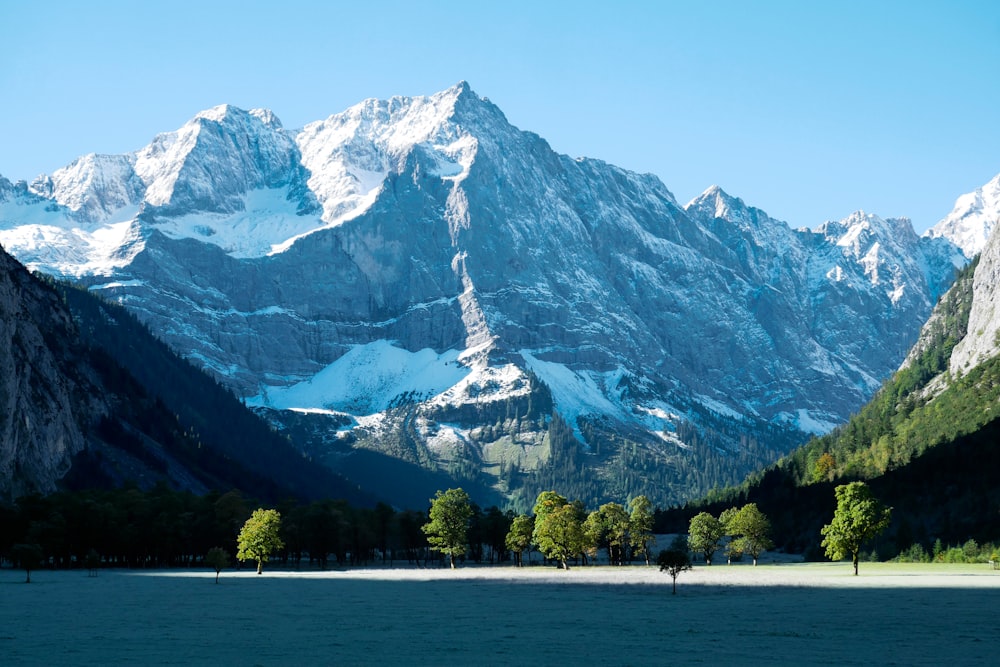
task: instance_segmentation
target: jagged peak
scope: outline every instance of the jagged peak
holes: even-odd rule
[[[468,127],[475,119],[487,116],[499,117],[506,120],[501,111],[486,98],[479,97],[464,80],[451,87],[436,93],[424,96],[394,96],[387,99],[368,98],[341,112],[333,114],[323,120],[308,124],[300,132],[307,135],[338,128],[345,130],[364,128],[376,134],[384,134],[386,129],[395,137],[394,143],[419,143],[444,128],[454,126],[456,122]]]
[[[719,220],[724,220],[746,229],[765,227],[790,229],[786,223],[773,219],[763,210],[746,204],[742,198],[732,196],[717,185],[712,185],[685,206],[686,211]]]
[[[746,207],[742,199],[732,196],[724,190],[719,185],[710,185],[699,195],[687,203],[684,207],[685,210],[694,209],[700,209],[704,210],[707,207],[718,210],[735,206],[742,208]],[[715,217],[725,217],[722,214]]]
[[[256,108],[250,110],[248,113],[252,116],[258,119],[266,125],[276,129],[279,129],[283,127],[280,120],[270,109],[262,108]]]
[[[853,248],[856,254],[877,245],[884,245],[892,247],[915,244],[920,240],[907,217],[883,218],[878,215],[859,209],[840,221],[826,221],[814,231],[823,236],[829,241],[839,246]]]
[[[228,104],[221,104],[197,113],[192,120],[205,119],[220,122],[226,119],[232,110],[242,112],[243,110]]]
[[[707,188],[704,192],[690,201],[685,207],[685,209],[698,208],[703,208],[707,205],[711,205],[718,211],[731,208],[743,209],[748,208],[741,198],[731,196],[718,185],[714,184]],[[715,217],[726,217],[720,213]]]
[[[195,123],[201,120],[207,120],[221,123],[247,121],[252,117],[272,129],[281,129],[282,125],[279,119],[270,109],[262,108],[256,108],[248,111],[232,104],[224,103],[199,112],[188,122]]]
[[[983,250],[993,230],[1000,221],[1000,173],[983,186],[958,197],[952,211],[944,218],[925,233],[930,237],[943,237],[958,246],[967,257],[972,257]]]

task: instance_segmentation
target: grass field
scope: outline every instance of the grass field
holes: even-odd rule
[[[260,577],[251,570],[225,571],[216,586],[213,571],[103,571],[94,579],[82,571],[37,571],[26,586],[23,571],[0,569],[0,664],[9,665],[471,665],[848,665],[990,665],[1000,661],[1000,573],[983,566],[863,564],[857,578],[847,563],[700,566],[679,576],[677,596],[670,594],[670,578],[653,567],[580,567],[564,572],[551,568],[378,569],[318,572],[267,571]]]

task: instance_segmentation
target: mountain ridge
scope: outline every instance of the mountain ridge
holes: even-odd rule
[[[101,230],[85,230],[66,206],[32,193],[0,202],[0,240],[33,267],[73,277],[126,305],[178,351],[208,370],[256,406],[326,411],[359,446],[378,447],[379,420],[392,421],[384,406],[410,406],[407,418],[431,465],[448,467],[457,458],[485,469],[497,464],[498,448],[519,467],[550,446],[546,427],[537,424],[521,445],[510,431],[497,440],[484,440],[482,423],[450,423],[445,444],[431,414],[520,399],[532,376],[551,388],[555,409],[567,417],[583,452],[605,451],[623,433],[667,467],[688,453],[677,434],[696,422],[702,434],[727,432],[721,421],[736,420],[747,435],[770,424],[822,431],[847,418],[899,363],[956,266],[966,261],[947,240],[918,237],[907,224],[865,215],[812,230],[791,228],[716,188],[682,207],[661,181],[602,162],[557,155],[540,136],[511,126],[499,109],[462,84],[429,97],[369,100],[291,133],[270,115],[217,108],[184,135],[167,133],[146,148],[149,165],[192,137],[212,136],[185,171],[171,158],[140,176],[142,183],[169,183],[138,205],[134,216],[112,213]],[[336,379],[351,360],[379,350],[400,369],[425,368],[383,396]],[[741,437],[727,435],[716,442],[722,450],[740,448]],[[328,398],[294,406],[291,396]],[[606,476],[605,461],[594,461],[597,477]],[[431,380],[449,376],[448,388]]]

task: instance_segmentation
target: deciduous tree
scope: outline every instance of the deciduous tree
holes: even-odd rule
[[[858,573],[859,553],[862,545],[880,533],[888,526],[892,510],[875,499],[866,483],[858,481],[835,487],[837,505],[832,522],[822,527],[821,534],[825,537],[820,545],[825,547],[827,556],[834,560],[839,560],[851,555],[855,577]]]
[[[25,570],[26,578],[25,583],[31,583],[30,572],[38,568],[43,560],[43,552],[41,546],[36,543],[22,543],[13,545],[10,550],[10,554],[12,559],[21,569]]]
[[[505,540],[505,546],[513,555],[516,566],[522,567],[522,556],[524,551],[529,549],[531,545],[534,528],[534,520],[531,516],[523,515],[519,515],[514,518]]]
[[[725,533],[725,528],[721,521],[708,512],[702,512],[692,517],[689,526],[689,546],[692,551],[702,554],[707,565],[711,565],[713,557],[720,547]]]
[[[669,549],[660,551],[657,561],[661,572],[665,571],[672,577],[672,594],[676,595],[676,582],[677,578],[681,572],[692,569],[688,545],[682,536],[679,536],[674,539]]]
[[[207,553],[204,559],[205,564],[214,569],[216,573],[215,582],[218,585],[220,572],[229,565],[229,553],[220,547],[212,547]]]
[[[655,545],[655,538],[653,534],[654,517],[652,502],[643,494],[632,499],[629,504],[630,512],[629,522],[630,526],[629,542],[634,554],[641,553],[644,557],[646,565],[650,565],[649,558],[650,549]]]
[[[281,519],[280,514],[277,510],[259,508],[247,519],[239,533],[237,540],[237,558],[242,561],[257,561],[257,574],[262,574],[263,563],[268,561],[271,553],[283,548],[284,544],[280,536]]]
[[[584,522],[584,532],[589,546],[593,547],[595,554],[597,548],[601,546],[607,549],[609,565],[624,565],[630,527],[629,516],[624,507],[617,503],[605,503],[597,510],[589,514]]]
[[[578,509],[557,493],[550,491],[540,493],[536,501],[533,540],[539,550],[546,558],[558,560],[563,569],[568,570],[568,559],[582,552],[586,542]]]
[[[755,567],[760,553],[774,546],[769,536],[770,530],[770,520],[760,511],[755,503],[749,503],[733,513],[726,515],[725,529],[727,534],[733,536],[730,551],[749,554],[752,558]]]
[[[433,549],[449,556],[450,567],[455,569],[455,555],[464,555],[468,544],[468,536],[469,522],[473,512],[469,496],[462,488],[438,491],[432,501],[429,513],[430,521],[421,528],[427,536],[428,542]]]

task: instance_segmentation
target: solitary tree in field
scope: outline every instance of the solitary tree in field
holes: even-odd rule
[[[25,544],[14,544],[10,550],[10,554],[11,558],[20,568],[25,570],[26,575],[26,579],[25,583],[31,583],[30,572],[38,568],[43,560],[43,554],[41,546],[35,543]]]
[[[260,508],[253,512],[251,516],[244,524],[237,538],[237,558],[242,561],[257,561],[257,575],[262,574],[263,563],[267,562],[271,553],[283,548],[284,544],[280,537],[281,518],[279,511],[272,509],[267,510]]]
[[[692,569],[688,545],[682,536],[679,536],[674,539],[669,549],[660,551],[657,561],[661,572],[666,571],[672,578],[672,594],[676,595],[676,582],[677,578],[681,572]]]
[[[215,583],[218,584],[221,571],[229,565],[229,554],[222,547],[212,547],[207,553],[204,560],[206,565],[213,568],[216,572]]]
[[[822,527],[821,532],[824,537],[821,546],[826,547],[826,555],[836,561],[851,555],[855,577],[858,573],[859,553],[862,545],[883,531],[889,524],[891,510],[875,498],[868,487],[864,482],[854,482],[834,488],[837,504],[832,522]]]
[[[646,565],[650,564],[649,560],[650,550],[655,544],[655,538],[653,534],[654,515],[651,501],[643,494],[632,499],[629,504],[630,512],[629,522],[630,526],[629,542],[634,554],[641,553],[644,557]]]
[[[702,554],[707,564],[711,565],[713,556],[720,548],[726,530],[721,521],[708,512],[701,512],[692,518],[689,524],[689,546],[692,551]]]
[[[428,542],[433,549],[449,556],[450,568],[455,569],[455,555],[464,555],[468,544],[468,534],[469,522],[473,512],[469,496],[463,489],[459,488],[443,492],[439,490],[431,501],[431,505],[429,513],[430,521],[421,528],[426,535]]]
[[[519,515],[514,518],[505,540],[505,545],[508,550],[512,552],[516,566],[521,567],[523,563],[522,560],[523,551],[530,549],[534,527],[534,519],[526,515]]]
[[[769,536],[770,530],[770,523],[766,516],[760,511],[755,503],[750,503],[734,512],[724,513],[725,519],[724,525],[727,534],[733,537],[730,549],[731,553],[745,553],[751,555],[755,567],[761,553],[774,546]]]

